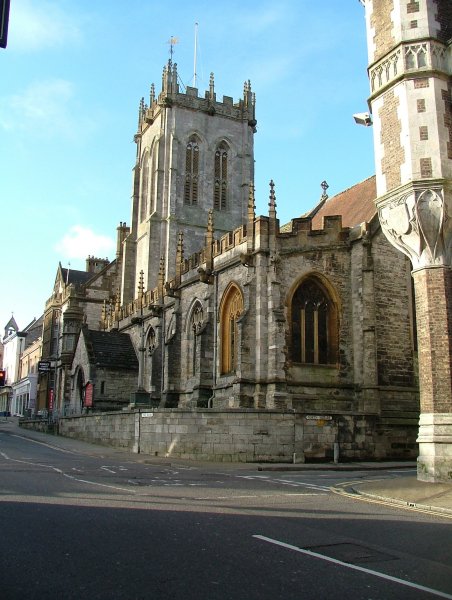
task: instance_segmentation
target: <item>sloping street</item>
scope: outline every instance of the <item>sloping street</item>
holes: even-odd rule
[[[157,459],[22,430],[9,423],[0,425],[2,599],[85,598],[206,598],[210,599],[331,598],[452,598],[452,520],[447,517],[370,502],[340,492],[362,481],[406,477],[410,469],[344,472],[319,470],[288,471],[260,470],[257,465],[203,464]]]

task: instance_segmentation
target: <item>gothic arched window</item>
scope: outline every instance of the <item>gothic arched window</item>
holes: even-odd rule
[[[147,214],[148,203],[149,185],[149,155],[150,154],[146,153],[143,160],[142,165],[141,181],[140,196],[140,221],[142,221],[146,218]]]
[[[293,362],[311,364],[334,364],[337,360],[337,310],[323,285],[315,278],[311,277],[303,281],[296,290],[292,298],[291,309],[291,358]]]
[[[225,210],[227,207],[227,188],[228,166],[228,147],[223,141],[218,147],[215,153],[214,168],[214,208],[217,210]]]
[[[198,201],[198,189],[199,167],[199,143],[196,136],[192,136],[189,141],[186,147],[185,181],[184,192],[184,204],[196,205]]]
[[[232,373],[237,369],[238,346],[238,318],[242,315],[244,306],[243,296],[240,290],[235,284],[231,284],[226,291],[221,304],[220,311],[221,361],[220,370],[222,374]]]

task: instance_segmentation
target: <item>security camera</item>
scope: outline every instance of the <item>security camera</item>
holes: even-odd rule
[[[357,124],[367,126],[371,126],[372,124],[372,120],[370,114],[366,112],[362,112],[364,113],[357,113],[352,116]]]

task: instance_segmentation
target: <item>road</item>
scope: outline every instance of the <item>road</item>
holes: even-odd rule
[[[406,475],[406,470],[345,472],[314,470],[292,471],[260,471],[256,465],[222,465],[158,459],[21,430],[10,423],[0,425],[0,599],[166,599],[203,600],[350,599],[354,600],[452,598],[452,519],[342,495],[349,482]]]

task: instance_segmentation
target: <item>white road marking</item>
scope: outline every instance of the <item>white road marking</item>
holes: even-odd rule
[[[208,501],[217,500],[228,500],[232,499],[253,498],[274,498],[284,496],[290,497],[299,496],[305,497],[306,496],[312,496],[327,495],[324,493],[316,493],[305,492],[301,493],[292,493],[270,494],[241,495],[229,496],[201,497],[194,498],[194,500],[210,500]]]
[[[106,466],[101,466],[100,469],[107,471],[114,474],[117,472],[113,470]]]
[[[75,481],[107,488],[112,489],[118,490],[130,493],[135,493],[131,489],[114,486],[91,481],[78,478],[72,475],[65,473],[60,469],[52,465],[43,464],[34,462],[11,458],[6,454],[0,451],[0,455],[4,457],[5,459],[13,462],[46,468],[50,469],[66,477]]]
[[[43,442],[29,438],[25,436],[23,436],[16,434],[11,434],[12,437],[16,437],[27,441],[33,443],[45,446],[46,447],[65,453],[73,454],[77,454],[78,453],[65,449]]]
[[[268,476],[264,476],[260,475],[256,476],[242,476],[238,475],[235,477],[250,480],[261,480],[266,483],[276,483],[286,485],[293,487],[305,487],[309,489],[317,490],[326,492],[330,492],[331,490],[329,486],[325,486],[307,483],[294,481],[295,480],[289,480],[276,478],[272,478]]]
[[[310,556],[314,558],[318,558],[350,569],[362,572],[368,574],[412,588],[426,592],[436,596],[452,600],[452,595],[424,586],[392,576],[360,566],[348,563],[308,550],[277,540],[260,535],[253,535],[254,538],[291,550]]]

